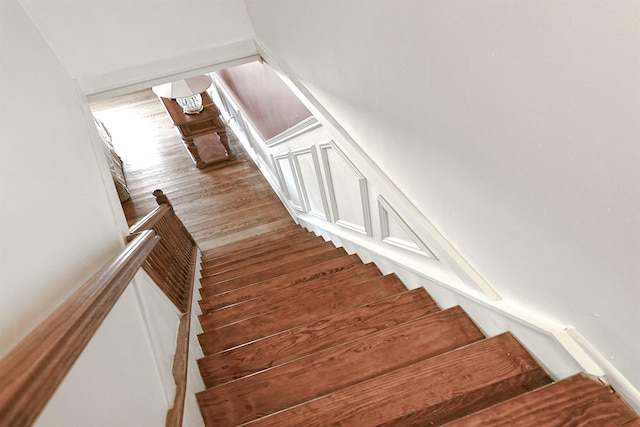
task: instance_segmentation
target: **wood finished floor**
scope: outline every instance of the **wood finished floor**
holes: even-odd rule
[[[172,202],[175,210],[204,252],[232,242],[282,228],[294,222],[231,131],[228,133],[232,149],[237,156],[232,160],[215,164],[203,169],[196,168],[171,121],[155,94],[149,89],[103,101],[92,103],[91,108],[95,115],[104,122],[112,136],[114,147],[123,160],[125,176],[132,198],[122,204],[127,221],[131,225],[156,207],[155,201],[151,193],[156,189],[162,189]]]

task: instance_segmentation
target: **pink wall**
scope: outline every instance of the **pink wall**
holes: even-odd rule
[[[309,111],[268,65],[257,62],[252,62],[221,71],[215,72],[233,93],[244,111],[266,141],[297,124],[311,115]]]

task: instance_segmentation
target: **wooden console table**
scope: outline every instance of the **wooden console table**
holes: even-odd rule
[[[228,160],[235,157],[231,150],[226,133],[226,128],[220,116],[220,113],[207,92],[201,93],[203,109],[200,113],[194,114],[185,114],[181,106],[173,99],[159,97],[163,104],[165,110],[171,118],[179,133],[193,161],[198,168],[203,168],[211,164]],[[201,156],[195,140],[201,136],[210,134],[216,133],[226,152],[226,156],[212,161],[204,161]]]

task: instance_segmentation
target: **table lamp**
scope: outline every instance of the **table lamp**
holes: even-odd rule
[[[152,89],[155,94],[164,98],[175,99],[178,104],[182,107],[185,114],[197,114],[203,110],[201,93],[205,91],[212,83],[211,77],[207,75],[202,75],[153,87]]]

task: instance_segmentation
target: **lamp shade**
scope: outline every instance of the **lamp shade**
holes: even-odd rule
[[[212,83],[211,77],[207,75],[202,75],[200,76],[193,77],[156,86],[155,85],[152,89],[155,94],[162,97],[172,99],[189,97],[204,92]]]

